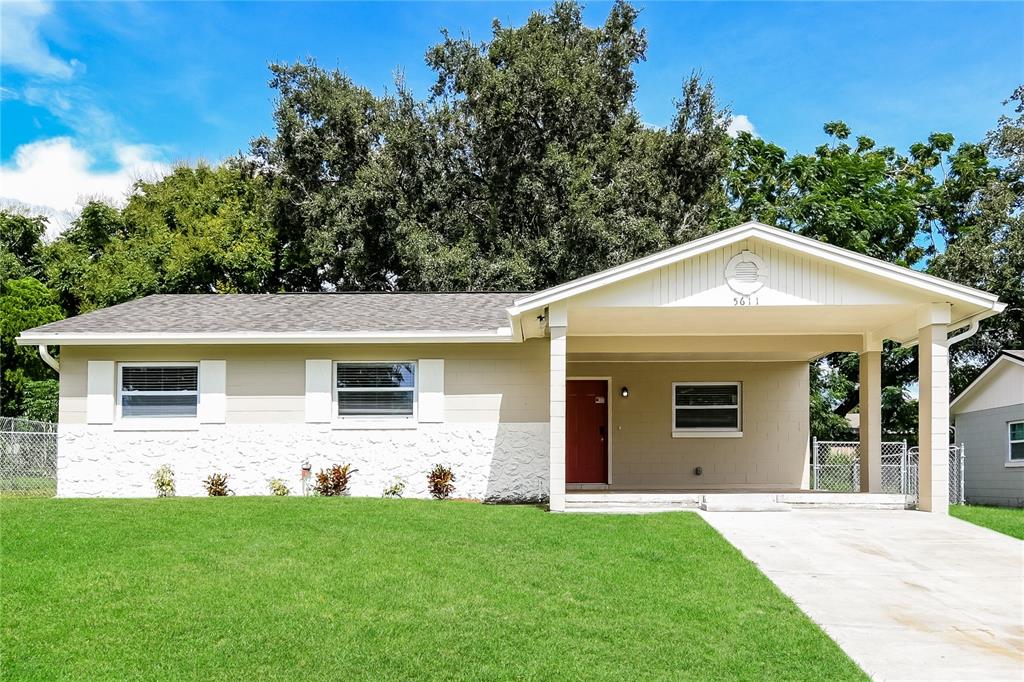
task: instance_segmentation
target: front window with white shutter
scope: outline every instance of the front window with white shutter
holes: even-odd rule
[[[416,362],[338,362],[336,366],[336,405],[338,418],[411,418],[415,415]]]
[[[199,398],[198,363],[122,363],[119,367],[119,410],[121,419],[149,419],[196,418]]]

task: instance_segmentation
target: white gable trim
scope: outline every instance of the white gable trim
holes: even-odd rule
[[[749,222],[641,259],[532,294],[516,301],[508,313],[514,317],[530,310],[538,308],[663,267],[752,237],[811,256],[948,298],[991,309],[995,314],[1005,307],[995,295],[896,265],[757,222]]]
[[[953,412],[958,403],[963,401],[995,371],[999,368],[1001,368],[1004,361],[1022,366],[1024,366],[1024,361],[1013,356],[1002,353],[996,359],[957,396],[950,404],[950,411]]]

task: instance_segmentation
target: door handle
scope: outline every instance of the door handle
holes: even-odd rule
[[[606,427],[604,426],[600,426],[599,429],[599,433],[602,437],[606,435]]]

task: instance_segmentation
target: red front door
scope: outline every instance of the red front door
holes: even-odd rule
[[[607,382],[603,380],[568,380],[566,391],[566,482],[570,484],[589,483],[607,483],[608,399]]]

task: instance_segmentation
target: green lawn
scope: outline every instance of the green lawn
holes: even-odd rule
[[[78,678],[389,679],[414,678],[481,679],[866,679],[857,666],[787,598],[695,513],[676,513],[641,516],[551,515],[535,507],[489,506],[457,502],[270,497],[142,500],[0,500],[0,593],[3,677],[21,679]]]
[[[998,531],[1016,538],[1024,540],[1024,508],[1010,508],[969,505],[950,506],[950,514],[963,520]]]

